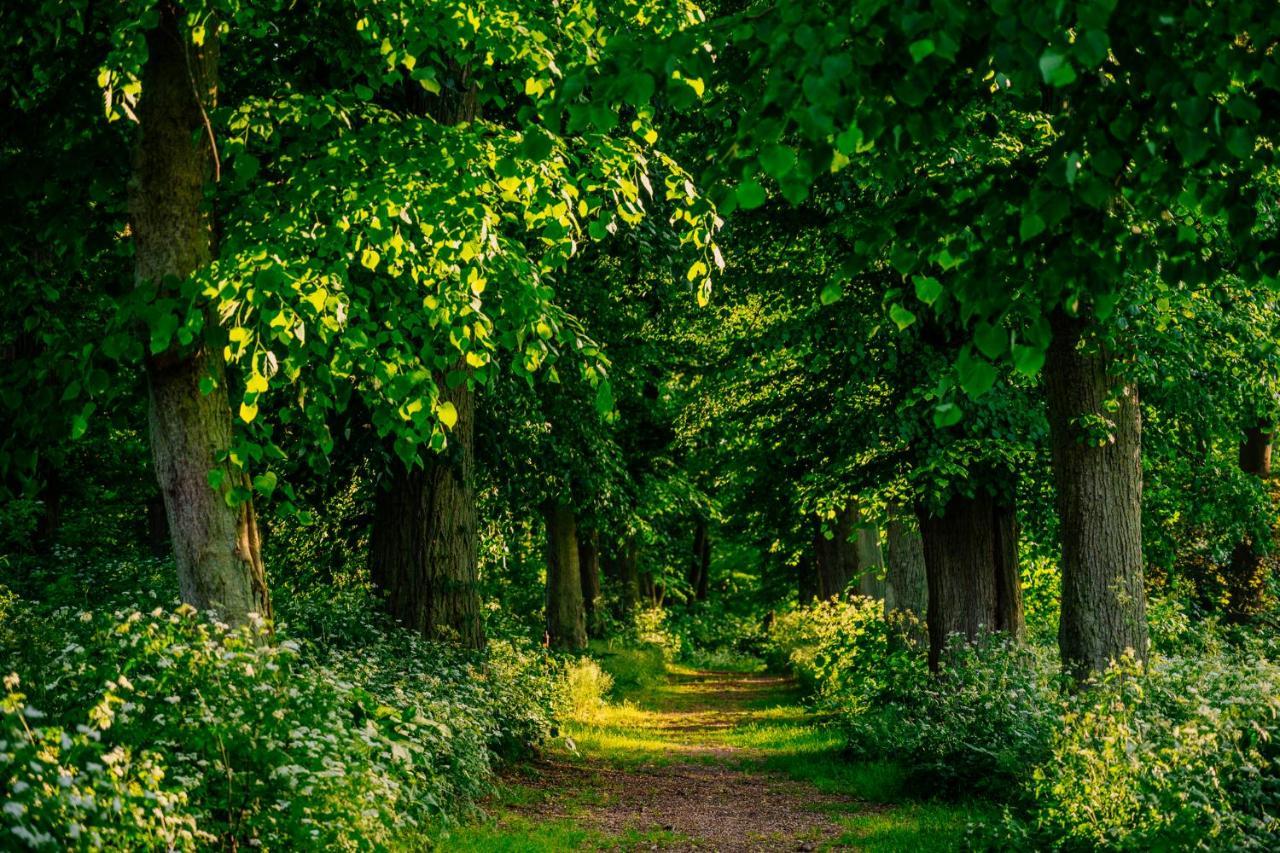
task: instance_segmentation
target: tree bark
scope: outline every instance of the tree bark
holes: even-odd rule
[[[797,567],[797,595],[800,605],[806,605],[811,603],[819,598],[819,582],[816,564],[816,555],[805,554],[800,557]]]
[[[615,557],[618,575],[617,579],[625,613],[631,613],[639,606],[642,594],[640,577],[638,571],[638,548],[633,536],[624,542]]]
[[[232,439],[232,418],[225,365],[217,346],[201,343],[192,348],[171,347],[147,359],[152,453],[173,545],[181,597],[187,603],[232,625],[245,624],[253,613],[269,618],[271,614],[255,512],[251,499],[230,507],[223,495],[247,483],[247,476],[224,459]],[[131,230],[135,247],[135,276],[138,286],[154,285],[161,296],[179,298],[178,284],[209,262],[214,251],[210,224],[203,209],[205,181],[213,158],[204,115],[215,105],[217,86],[217,43],[211,26],[203,46],[193,46],[176,7],[162,2],[158,26],[147,34],[148,57],[144,71],[129,201]],[[209,393],[201,392],[202,379],[212,384]]]
[[[879,539],[879,531],[874,527],[858,526],[854,543],[859,595],[879,600],[884,600],[886,583],[882,575],[884,571],[884,556]]]
[[[171,553],[171,539],[168,529],[164,498],[158,494],[148,499],[145,509],[146,532],[145,539],[149,553],[156,558],[164,558]]]
[[[701,551],[699,557],[701,565],[699,580],[696,591],[697,600],[706,602],[709,592],[709,585],[712,550],[712,542],[709,534],[703,538]]]
[[[474,484],[474,428],[475,394],[465,381],[453,389],[447,388],[444,377],[436,376],[442,402],[452,402],[458,415],[444,451],[436,455],[427,449],[423,467],[410,472],[397,465],[375,504],[370,547],[370,566],[373,582],[386,592],[389,611],[403,624],[427,637],[481,649],[486,643],[478,585],[478,523]],[[430,115],[443,126],[473,121],[477,112],[476,90],[466,67],[451,63],[450,72],[457,84],[447,86],[436,96],[410,88],[408,110]],[[466,363],[460,360],[455,370],[468,373]]]
[[[820,598],[827,599],[843,595],[854,576],[857,565],[856,544],[850,541],[854,533],[852,524],[842,511],[837,517],[829,539],[820,520],[814,519],[813,548],[817,582],[817,593]]]
[[[1059,644],[1065,668],[1080,678],[1101,670],[1128,650],[1143,660],[1148,650],[1141,528],[1141,419],[1136,386],[1113,377],[1109,355],[1092,341],[1083,346],[1085,323],[1057,311],[1051,318],[1053,336],[1044,371],[1062,549],[1062,588]]]
[[[950,636],[956,633],[971,641],[988,632],[1004,631],[1019,639],[1024,634],[1016,549],[1017,538],[1013,512],[986,494],[973,497],[953,496],[940,515],[920,509],[918,515],[927,577],[929,656],[930,667],[937,669]]]
[[[888,524],[888,537],[887,572],[884,601],[886,617],[892,618],[895,613],[903,614],[907,637],[913,644],[928,641],[923,630],[926,624],[928,600],[928,589],[923,544],[918,524],[894,514]]]
[[[1264,610],[1267,575],[1267,567],[1262,554],[1253,540],[1247,537],[1236,545],[1231,556],[1227,573],[1227,604],[1225,614],[1226,621],[1233,624],[1245,624]],[[1239,465],[1242,471],[1265,481],[1271,477],[1272,430],[1270,424],[1263,423],[1247,429],[1239,448]]]
[[[562,503],[550,502],[544,510],[547,534],[547,632],[549,643],[554,649],[580,650],[587,647],[587,638],[582,585],[575,517],[572,509]]]
[[[578,538],[578,555],[585,614],[588,635],[592,637],[600,637],[602,632],[600,569],[598,535],[595,530],[581,532]]]
[[[693,546],[688,575],[689,586],[692,594],[690,600],[705,601],[707,597],[709,585],[709,571],[711,551],[708,524],[704,518],[698,518],[695,524]]]
[[[388,612],[402,625],[430,639],[448,641],[472,648],[483,648],[485,641],[478,584],[477,549],[477,519],[473,481],[473,395],[462,386],[445,394],[454,404],[458,415],[445,450],[426,459],[424,465],[408,470],[396,463],[386,488],[380,489],[375,500],[369,552],[372,583],[385,593]]]

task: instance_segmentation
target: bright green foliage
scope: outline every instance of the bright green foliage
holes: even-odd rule
[[[944,672],[928,677],[920,655],[885,642],[892,632],[873,603],[824,603],[779,617],[770,635],[773,648],[815,684],[821,705],[837,714],[854,753],[904,761],[908,782],[926,790],[985,791],[1008,805],[1004,819],[972,828],[977,844],[1014,849],[1142,849],[1204,846],[1215,850],[1266,847],[1275,832],[1276,793],[1269,779],[1276,771],[1277,672],[1267,643],[1251,643],[1237,649],[1224,647],[1212,628],[1191,629],[1176,616],[1177,605],[1157,600],[1149,614],[1169,623],[1152,629],[1169,653],[1155,657],[1145,671],[1127,660],[1109,669],[1089,690],[1063,692],[1053,655],[1043,646],[1019,649],[1000,641],[952,647]]]
[[[280,596],[281,615],[303,629],[291,639],[286,624],[273,636],[223,632],[189,610],[90,614],[66,608],[56,612],[21,600],[7,604],[6,623],[15,633],[0,640],[32,696],[25,700],[9,689],[0,770],[11,793],[0,821],[6,836],[17,828],[46,835],[45,846],[62,846],[79,833],[88,848],[95,832],[126,847],[196,846],[201,839],[223,844],[256,840],[270,846],[395,847],[454,815],[487,791],[494,758],[520,754],[549,734],[555,667],[522,642],[495,641],[484,659],[436,646],[384,623],[364,594],[326,595],[311,599]],[[66,767],[73,787],[61,788],[55,780],[58,766]],[[118,808],[108,805],[118,792],[124,799]]]
[[[0,775],[6,783],[3,825],[10,840],[35,849],[58,849],[68,844],[80,849],[195,849],[197,843],[215,840],[198,829],[193,815],[188,811],[186,793],[166,789],[162,757],[149,751],[136,758],[125,749],[102,744],[102,724],[85,726],[74,733],[40,723],[44,714],[25,703],[16,673],[5,677],[5,697],[0,703]]]

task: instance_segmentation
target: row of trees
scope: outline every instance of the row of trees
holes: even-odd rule
[[[60,451],[49,423],[77,438],[108,410],[128,411],[140,370],[146,379],[151,447],[184,599],[233,623],[271,611],[255,501],[269,499],[287,516],[312,510],[303,483],[343,468],[380,484],[368,507],[370,573],[397,619],[427,635],[482,645],[477,564],[481,510],[542,516],[547,538],[548,633],[555,643],[580,647],[596,610],[597,563],[656,601],[672,582],[644,571],[639,549],[680,525],[695,543],[682,589],[707,594],[709,522],[722,515],[780,565],[811,560],[814,594],[833,594],[857,575],[862,591],[918,608],[924,565],[933,652],[948,633],[1019,629],[1017,491],[1047,445],[1058,511],[1043,527],[1061,542],[1063,663],[1082,674],[1146,643],[1140,386],[1155,385],[1159,413],[1234,404],[1195,435],[1163,435],[1162,454],[1200,442],[1209,461],[1246,421],[1249,474],[1260,473],[1273,412],[1267,370],[1229,389],[1269,330],[1264,290],[1277,269],[1270,201],[1278,17],[1267,4],[1136,9],[1101,0],[1037,7],[943,3],[920,9],[865,3],[712,4],[705,13],[680,0],[642,0],[599,7],[508,0],[483,12],[464,1],[297,6],[209,2],[33,5],[7,45],[4,168],[15,189],[2,240],[22,308],[10,315],[3,397],[10,430],[0,458],[9,482],[47,491]],[[1259,531],[1235,527],[1232,601],[1257,588]],[[698,315],[717,274],[734,293],[722,313]],[[68,231],[87,235],[56,253],[40,252],[41,241]],[[1245,330],[1232,345],[1213,340],[1223,326]],[[1229,356],[1197,376],[1214,345]],[[886,588],[864,568],[887,560]],[[888,531],[888,558],[878,556],[877,522]],[[54,173],[44,152],[65,150]]]

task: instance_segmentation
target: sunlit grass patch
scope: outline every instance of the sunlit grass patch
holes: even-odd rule
[[[846,830],[830,844],[832,848],[852,846],[864,851],[948,851],[965,849],[965,834],[968,823],[983,816],[985,812],[977,806],[931,803],[906,803],[891,808],[866,811],[839,819]]]
[[[659,830],[630,830],[615,836],[585,827],[573,818],[537,818],[508,814],[497,819],[452,830],[436,837],[432,849],[441,853],[559,853],[568,850],[613,851],[647,849],[656,845],[660,847],[677,843],[682,839],[676,833]]]

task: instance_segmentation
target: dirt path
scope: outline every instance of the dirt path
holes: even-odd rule
[[[958,807],[909,800],[900,796],[901,774],[893,766],[850,763],[842,754],[842,735],[806,710],[793,681],[778,676],[672,668],[665,683],[630,692],[630,701],[606,705],[592,719],[572,724],[539,761],[511,768],[484,821],[444,833],[436,849],[453,853],[549,853],[568,850],[651,851],[798,851],[829,850],[922,851],[959,849],[972,813]]]
[[[811,724],[796,707],[793,682],[776,676],[704,671],[695,671],[673,676],[670,688],[657,694],[652,704],[635,708],[628,728],[633,739],[653,738],[665,743],[666,749],[644,748],[633,767],[607,761],[609,750],[592,750],[592,734],[583,735],[585,754],[605,752],[604,761],[568,762],[545,761],[540,765],[541,783],[556,789],[590,790],[589,802],[577,802],[571,814],[580,822],[613,838],[638,849],[739,851],[814,850],[840,837],[843,828],[832,815],[860,805],[850,798],[821,793],[810,785],[752,767],[770,756],[767,745],[754,744],[750,735],[789,721],[798,725]]]

